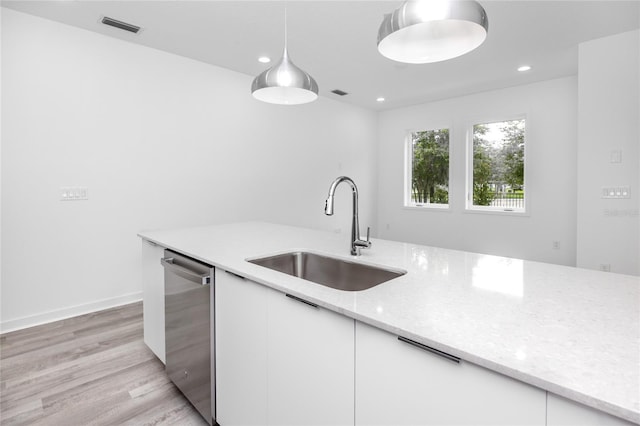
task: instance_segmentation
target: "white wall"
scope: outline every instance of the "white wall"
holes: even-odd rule
[[[612,272],[640,275],[640,150],[640,31],[633,31],[584,43],[579,47],[579,140],[577,149],[578,165],[577,266],[598,270],[602,265],[609,265]],[[601,199],[602,186],[630,186],[631,199]],[[611,163],[611,151],[620,151],[622,163]]]
[[[577,82],[575,76],[534,84],[487,92],[384,112],[379,115],[379,164],[378,225],[381,237],[443,247],[569,265],[575,265],[576,159]],[[529,200],[529,214],[525,216],[465,212],[466,147],[465,130],[476,120],[498,120],[524,112],[527,118],[526,149],[527,196]],[[404,141],[408,131],[423,130],[442,127],[450,127],[450,211],[419,210],[403,208],[404,163]],[[560,249],[553,249],[553,241],[560,241]]]
[[[341,173],[353,177],[360,189],[362,228],[375,222],[376,113],[322,98],[311,104],[294,107],[266,105],[249,96],[252,77],[10,10],[2,9],[2,237],[1,326],[3,331],[140,299],[140,242],[135,233],[144,229],[183,227],[233,221],[262,220],[344,232],[347,250],[351,208],[348,188],[340,189],[334,218],[323,215],[324,200],[331,182]],[[89,201],[59,201],[60,186],[88,186]]]
[[[140,299],[138,230],[200,225],[243,220],[262,220],[343,232],[347,246],[351,206],[348,188],[339,190],[335,217],[323,216],[323,202],[331,180],[342,173],[354,178],[360,189],[361,228],[372,225],[372,234],[384,238],[570,265],[593,267],[610,263],[613,271],[638,274],[638,244],[639,138],[638,31],[591,42],[580,47],[580,79],[567,78],[376,113],[322,98],[313,104],[282,108],[257,102],[248,94],[252,77],[2,8],[1,83],[1,226],[0,329],[4,331]],[[526,112],[529,214],[523,217],[464,212],[465,166],[464,128],[469,121],[496,118]],[[404,139],[407,131],[446,125],[452,129],[451,211],[446,212],[403,209]],[[633,199],[606,201],[596,198],[602,185],[629,184]],[[60,186],[88,186],[89,201],[60,202]],[[623,151],[623,164],[613,165],[608,162],[611,149]],[[560,241],[560,250],[552,249],[552,241]]]

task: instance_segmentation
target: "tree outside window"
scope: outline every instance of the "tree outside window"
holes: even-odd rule
[[[410,133],[411,161],[410,194],[408,198],[411,205],[417,206],[432,205],[447,205],[449,194],[449,129],[438,129]]]
[[[473,159],[472,206],[483,206],[510,211],[524,211],[525,189],[524,182],[525,128],[525,119],[489,123],[477,124],[473,126]]]

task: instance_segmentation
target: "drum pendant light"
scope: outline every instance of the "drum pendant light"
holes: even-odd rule
[[[285,41],[283,55],[281,59],[272,67],[266,70],[256,77],[253,81],[251,89],[252,95],[258,100],[269,103],[287,105],[293,105],[311,102],[317,99],[318,95],[318,86],[315,80],[307,73],[295,65],[289,58],[287,47],[287,17],[285,8]]]
[[[392,13],[385,16],[378,32],[378,50],[384,56],[393,60],[406,63],[419,64],[443,61],[460,56],[473,50],[482,44],[487,37],[488,29],[488,20],[485,10],[476,0],[408,0]]]

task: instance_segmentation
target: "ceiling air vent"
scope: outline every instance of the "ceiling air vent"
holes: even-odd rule
[[[340,96],[344,96],[348,94],[348,93],[338,89],[335,89],[330,92]]]
[[[108,17],[104,17],[101,19],[101,23],[130,32],[137,34],[140,31],[141,27],[120,21]]]

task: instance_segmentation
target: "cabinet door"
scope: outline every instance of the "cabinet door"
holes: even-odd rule
[[[216,267],[215,276],[215,332],[216,398],[216,419],[219,424],[225,426],[241,425],[245,426],[256,425],[267,425],[267,303],[266,299],[268,288],[228,273]]]
[[[624,420],[612,416],[594,409],[558,396],[548,392],[547,407],[547,426],[632,426],[633,424]]]
[[[269,336],[268,355],[269,386],[268,391],[268,425],[289,425],[353,425],[354,413],[354,320],[324,309],[308,305],[271,289],[269,293],[268,314],[268,332]]]
[[[152,242],[146,240],[142,240],[142,277],[144,342],[161,361],[165,364],[165,351],[164,290],[164,271],[160,263],[164,253],[164,248]]]
[[[545,425],[546,396],[544,391],[463,361],[456,363],[401,341],[394,335],[357,322],[356,327],[356,425]]]

